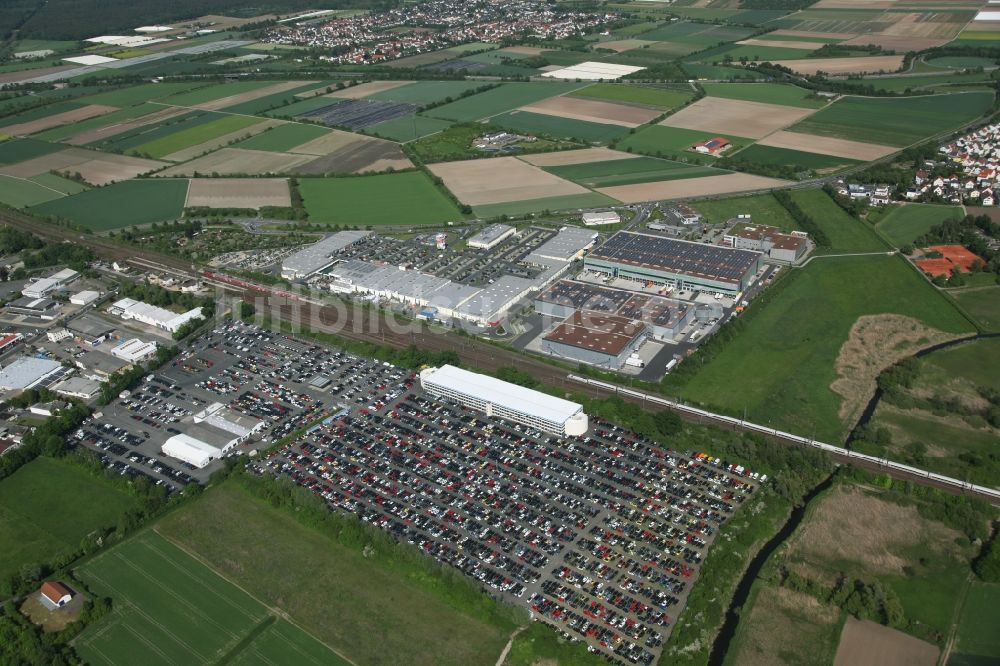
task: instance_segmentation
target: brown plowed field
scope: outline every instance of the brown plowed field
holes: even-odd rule
[[[282,92],[308,84],[310,81],[287,81],[267,86],[259,89],[225,97],[194,105],[192,106],[195,108],[212,111],[242,103],[255,100],[269,95]]]
[[[236,208],[249,208],[258,209],[264,206],[291,207],[291,199],[287,180],[283,178],[275,179],[247,178],[222,179],[211,178],[207,179],[190,179],[185,207]]]
[[[619,53],[639,48],[643,46],[658,43],[654,41],[639,39],[625,39],[621,40],[614,40],[596,43],[593,45],[595,49],[608,49]]]
[[[299,155],[232,148],[224,148],[217,151],[188,162],[170,168],[158,175],[174,177],[179,176],[193,176],[196,172],[201,174],[240,175],[244,174],[261,175],[272,173],[278,174],[294,171],[294,167],[312,161],[314,157],[306,155]]]
[[[865,143],[856,141],[785,131],[778,131],[759,141],[759,145],[796,150],[864,161],[871,161],[898,151],[897,147]]]
[[[412,81],[373,81],[342,89],[326,95],[326,97],[342,99],[360,99],[376,93],[385,91],[412,83]]]
[[[427,166],[433,173],[442,179],[449,190],[463,203],[470,205],[481,205],[587,193],[588,189],[557,177],[511,156],[487,159],[440,163]]]
[[[530,164],[541,167],[549,167],[608,161],[640,157],[640,155],[600,147],[583,149],[524,155],[518,158]]]
[[[340,173],[355,173],[384,170],[390,166],[396,169],[405,169],[413,166],[397,144],[388,141],[372,140],[362,140],[353,142],[337,151],[298,166],[294,169],[294,173],[309,174]]]
[[[722,194],[777,187],[788,185],[788,181],[741,173],[733,173],[724,175],[616,186],[596,189],[601,193],[628,204],[667,199],[680,199],[707,195]]]
[[[934,666],[937,662],[940,648],[894,629],[869,621],[861,621],[849,616],[844,626],[833,666]]]
[[[834,39],[841,39],[846,40],[856,36],[855,33],[823,32],[816,31],[816,32],[800,30],[783,29],[768,33],[773,36],[786,36],[819,38]]]
[[[884,55],[841,58],[810,58],[795,60],[774,61],[774,64],[783,66],[802,74],[813,75],[820,71],[830,74],[875,73],[880,71],[894,72],[900,69],[904,55]],[[872,43],[872,39],[865,42],[865,44]]]
[[[789,48],[805,50],[816,50],[827,45],[823,42],[815,42],[774,40],[754,39],[748,39],[737,42],[737,44],[754,46],[777,47]]]
[[[789,126],[811,114],[815,110],[773,104],[711,97],[705,97],[673,114],[659,124],[664,126],[703,131],[707,134],[719,133],[758,139]]]
[[[77,173],[88,183],[99,186],[136,177],[167,165],[166,161],[164,162],[129,156],[96,152],[79,148],[71,148],[4,167],[0,170],[0,174],[21,178],[28,178],[46,173],[50,171]]]
[[[79,108],[27,122],[0,127],[0,133],[15,136],[25,136],[63,125],[84,120],[117,111],[116,107],[101,105],[88,105]]]
[[[287,151],[292,153],[319,156],[324,156],[342,149],[354,143],[361,141],[376,141],[378,140],[339,130],[332,130],[327,134],[295,147]]]
[[[637,127],[652,120],[662,114],[659,110],[595,100],[564,97],[556,97],[522,107],[521,110],[546,115],[628,127]]]

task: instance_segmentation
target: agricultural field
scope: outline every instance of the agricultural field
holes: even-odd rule
[[[215,89],[217,86],[199,82],[162,82],[158,83],[147,83],[122,88],[85,97],[87,103],[112,106],[122,108],[129,107],[187,92],[199,88],[208,88]]]
[[[972,332],[971,324],[940,294],[898,256],[817,257],[805,269],[796,269],[773,288],[777,291],[765,307],[753,312],[738,334],[676,391],[683,398],[741,415],[746,410],[749,419],[794,432],[815,435],[820,440],[833,443],[843,441],[851,425],[840,415],[846,399],[831,388],[838,379],[838,357],[859,317],[889,313],[913,318],[930,328],[952,335]],[[852,406],[860,400],[862,406],[867,398],[860,390],[846,401]],[[673,383],[667,375],[668,394]],[[878,352],[878,345],[871,344],[872,353]]]
[[[93,185],[102,186],[115,182],[127,180],[163,167],[166,163],[129,156],[105,153],[77,148],[67,148],[56,153],[52,153],[14,164],[0,167],[0,174],[16,178],[32,178],[53,172],[67,174]]]
[[[627,134],[629,128],[622,125],[592,122],[585,120],[531,112],[526,110],[520,110],[491,117],[489,123],[518,133],[546,135],[558,139],[566,139],[589,143],[606,144]]]
[[[242,149],[281,152],[289,151],[309,141],[331,134],[331,131],[314,125],[298,123],[287,123],[269,129],[239,143],[238,147]]]
[[[443,223],[460,220],[464,217],[455,204],[422,172],[413,171],[380,175],[336,178],[304,178],[299,181],[299,189],[311,222],[363,226],[384,225],[411,226]],[[386,196],[389,191],[393,196]]]
[[[856,166],[860,161],[846,158],[755,144],[743,150],[730,156],[733,161],[754,164],[788,166],[800,171],[812,171],[826,173],[831,173],[850,166]]]
[[[421,81],[417,82],[406,82],[402,85],[386,90],[375,92],[367,96],[368,99],[414,104],[421,106],[441,102],[449,98],[457,98],[462,94],[480,87],[484,83],[472,81]]]
[[[23,208],[33,206],[65,196],[65,193],[29,179],[17,178],[0,174],[0,202],[15,208]]]
[[[545,170],[563,179],[572,181],[589,188],[594,188],[659,181],[708,176],[724,173],[709,167],[695,166],[647,157],[636,158],[571,165],[550,167]]]
[[[34,139],[17,139],[0,142],[0,165],[8,165],[32,159],[60,151],[63,147]]]
[[[882,98],[844,97],[795,125],[792,130],[796,132],[903,147],[974,120],[990,108],[993,97],[990,93],[971,92],[958,95],[937,95],[894,99]]]
[[[817,109],[827,105],[829,100],[817,96],[811,91],[791,85],[771,83],[704,83],[703,87],[709,97],[722,98],[789,106]]]
[[[689,101],[693,95],[686,91],[659,87],[615,84],[609,83],[596,83],[571,93],[569,97],[585,99],[596,99],[652,107],[664,110],[670,110],[681,106]]]
[[[952,295],[962,308],[988,331],[1000,332],[1000,286],[986,286],[988,287],[970,288],[951,291]]]
[[[97,117],[58,127],[36,134],[34,138],[47,141],[65,141],[85,132],[111,126],[118,126],[127,121],[135,121],[157,112],[163,112],[164,107],[154,104],[142,103],[135,106],[128,107]]]
[[[805,211],[813,217],[816,223],[830,240],[831,246],[828,251],[834,253],[867,252],[885,251],[888,247],[878,237],[866,222],[862,222],[848,214],[821,189],[790,191],[791,198]]]
[[[810,115],[814,111],[805,108],[723,98],[705,97],[666,118],[660,124],[673,128],[679,128],[703,132],[711,136],[715,134],[737,134],[754,139],[759,139],[784,128]]]
[[[640,129],[622,139],[615,147],[619,149],[630,149],[638,153],[704,164],[712,164],[718,161],[716,157],[696,153],[691,149],[694,144],[716,136],[720,136],[730,141],[733,145],[726,153],[734,152],[753,143],[752,139],[738,136],[671,127],[663,125],[651,125]]]
[[[108,482],[67,461],[45,457],[40,457],[18,469],[14,474],[0,481],[0,536],[5,547],[0,552],[0,577],[4,578],[17,573],[23,565],[53,560],[78,548],[83,538],[95,530],[113,528],[121,515],[137,505],[133,498],[111,486]],[[50,492],[53,487],[61,488],[59,493]]]
[[[928,232],[930,228],[948,219],[955,218],[960,218],[965,214],[960,206],[943,206],[927,204],[910,204],[897,205],[877,223],[877,229],[897,248],[911,243],[918,237]]]
[[[201,207],[227,209],[258,209],[262,207],[280,207],[287,208],[291,206],[289,185],[286,179],[245,178],[191,179],[189,183],[185,207]]]
[[[539,168],[513,157],[499,157],[457,162],[445,162],[428,167],[462,203],[472,206],[491,204],[520,202],[534,199],[583,194],[587,194],[588,190],[581,186],[548,173]]]
[[[258,118],[243,116],[227,115],[213,119],[208,122],[135,146],[130,150],[130,154],[146,156],[155,159],[159,159],[228,135],[240,132],[250,133],[250,127],[266,122]]]
[[[799,229],[798,225],[784,207],[769,193],[757,195],[695,202],[693,206],[704,218],[705,222],[709,224],[722,224],[740,215],[751,215],[751,219],[775,226],[787,232]]]
[[[415,114],[377,124],[367,128],[368,132],[389,139],[402,142],[409,142],[433,134],[444,131],[452,126],[452,122]]]
[[[1000,625],[1000,606],[997,602],[1000,597],[1000,585],[974,581],[970,585],[960,616],[956,644],[946,666],[982,666],[1000,659],[1000,637],[994,628]]]
[[[897,147],[818,135],[801,133],[796,131],[787,131],[781,130],[769,135],[758,142],[757,146],[773,148],[778,150],[821,155],[849,160],[872,161],[899,151]]]
[[[495,116],[513,109],[582,88],[585,84],[567,82],[508,83],[501,86],[427,111],[426,115],[436,118],[455,121],[474,121]]]
[[[814,49],[806,48],[792,48],[781,46],[772,46],[748,44],[729,44],[698,53],[690,59],[695,62],[722,62],[727,60],[736,61],[766,62],[787,61],[807,58]]]
[[[266,604],[278,608],[303,629],[322,639],[358,666],[403,663],[415,665],[468,666],[494,664],[512,627],[499,627],[460,612],[430,590],[434,583],[406,578],[376,560],[367,559],[246,493],[233,483],[209,490],[202,499],[167,517],[156,528]]]
[[[122,182],[55,200],[33,207],[32,211],[40,215],[64,219],[98,232],[175,219],[181,216],[186,196],[188,184],[186,180],[144,179]]]
[[[82,634],[75,645],[82,656],[90,665],[119,664],[139,659],[146,664],[213,663],[217,661],[231,661],[235,663],[268,663],[266,655],[273,655],[276,649],[286,656],[294,655],[296,663],[346,665],[350,663],[297,626],[292,624],[177,546],[153,531],[145,532],[94,558],[78,569],[78,575],[97,594],[113,598],[114,611]]]
[[[670,199],[685,199],[691,197],[746,192],[781,187],[790,182],[772,178],[743,173],[737,173],[715,170],[711,174],[700,176],[691,175],[682,179],[669,179],[652,182],[613,186],[600,188],[599,192],[627,204]]]
[[[217,101],[234,97],[238,95],[255,94],[264,89],[275,87],[274,81],[238,81],[207,86],[187,91],[179,92],[166,97],[158,98],[165,104],[186,107],[200,107]],[[298,86],[307,82],[287,82]]]
[[[785,67],[804,75],[814,75],[821,72],[831,75],[867,74],[890,73],[900,70],[903,63],[903,55],[880,55],[878,56],[842,57],[834,58],[805,58],[785,60],[773,60],[774,64]]]
[[[524,215],[530,213],[543,213],[547,211],[576,211],[577,209],[603,207],[618,204],[616,200],[597,192],[584,191],[583,193],[548,197],[544,197],[526,200],[474,205],[473,210],[476,216],[482,219],[490,219],[505,215],[510,216]]]

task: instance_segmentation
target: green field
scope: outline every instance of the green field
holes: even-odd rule
[[[691,99],[692,95],[683,91],[663,88],[605,83],[597,83],[581,89],[571,94],[572,97],[588,98],[654,107],[667,110],[681,106]]]
[[[359,665],[404,664],[411,666],[493,666],[512,627],[497,626],[458,611],[434,591],[434,578],[403,574],[376,559],[369,559],[311,528],[229,483],[209,490],[204,497],[162,520],[157,530],[196,554],[200,559],[268,605],[281,608],[296,623]]]
[[[968,344],[964,344],[935,352],[925,357],[925,361],[939,367],[948,375],[961,377],[979,385],[989,387],[1000,392],[1000,374],[995,371],[1000,363],[1000,338],[984,338]]]
[[[327,97],[324,95],[320,95],[303,99],[275,109],[264,112],[264,115],[275,117],[288,118],[298,116],[328,106],[341,102],[344,99]]]
[[[81,635],[75,645],[86,662],[95,665],[133,663],[147,664],[222,663],[265,664],[279,654],[297,664],[329,664],[345,666],[349,663],[287,620],[280,619],[255,599],[155,532],[148,531],[94,558],[78,569],[79,576],[95,593],[113,598],[114,611]]]
[[[550,97],[570,92],[583,87],[582,83],[563,82],[539,83],[510,83],[433,109],[426,112],[431,117],[457,121],[474,121],[497,115],[527,104],[537,102]]]
[[[926,233],[932,227],[948,219],[955,218],[961,218],[964,214],[962,208],[958,206],[944,206],[925,204],[905,204],[894,208],[877,225],[878,230],[890,240],[895,247],[900,247],[911,243],[918,237]]]
[[[973,92],[960,94],[894,98],[844,97],[793,126],[794,131],[894,146],[906,146],[973,120],[988,110],[993,102],[993,93]]]
[[[641,128],[633,134],[627,135],[616,147],[620,149],[631,149],[635,152],[660,157],[679,159],[702,164],[712,164],[718,161],[715,157],[699,154],[689,149],[692,145],[709,138],[719,136],[728,139],[733,145],[726,153],[732,153],[743,147],[750,145],[754,140],[736,136],[656,125],[650,125]]]
[[[10,476],[0,481],[0,541],[5,545],[0,551],[0,576],[5,578],[17,573],[23,565],[52,560],[79,547],[82,539],[95,530],[114,527],[120,515],[135,506],[135,500],[84,469],[64,460],[41,457],[23,466]]]
[[[402,226],[434,224],[460,220],[464,217],[455,204],[421,171],[368,176],[336,178],[304,178],[299,180],[299,186],[310,221],[363,226],[371,225],[395,225]]]
[[[180,218],[185,201],[188,183],[187,179],[137,179],[112,184],[104,187],[93,189],[36,206],[32,210],[41,215],[62,218],[96,231],[104,231]]]
[[[0,164],[7,165],[31,159],[63,150],[65,147],[30,138],[0,141]]]
[[[3,175],[0,175],[0,202],[15,208],[22,208],[41,204],[61,197],[66,194],[54,188],[34,182],[32,180]]]
[[[968,69],[982,67],[987,68],[996,66],[996,60],[990,58],[971,56],[945,56],[926,60],[926,63],[930,66],[953,69]]]
[[[744,329],[693,377],[678,393],[685,398],[741,415],[746,408],[749,419],[800,434],[815,434],[820,441],[841,442],[850,424],[842,423],[837,413],[842,399],[829,388],[836,378],[835,361],[852,325],[860,315],[894,313],[913,317],[934,328],[955,333],[972,331],[969,324],[951,304],[898,256],[824,257],[812,261],[805,269],[794,269],[779,293],[747,322]]]
[[[133,154],[148,156],[154,159],[158,159],[179,151],[213,140],[230,133],[237,132],[262,122],[260,118],[244,116],[226,115],[210,121],[134,147],[129,152]]]
[[[788,166],[801,171],[809,170],[831,172],[861,163],[859,161],[845,158],[755,144],[737,153],[730,156],[733,161],[757,164]]]
[[[315,125],[296,123],[288,123],[267,130],[241,142],[234,147],[238,148],[278,152],[284,152],[302,144],[330,133],[330,130]]]
[[[824,232],[832,244],[828,251],[841,253],[858,252],[876,252],[888,250],[885,243],[881,241],[868,224],[849,215],[821,189],[790,191],[792,199],[817,222],[816,223]]]
[[[995,630],[1000,624],[1000,585],[974,581],[971,585],[960,617],[956,644],[947,666],[986,666],[1000,661],[1000,634]]]
[[[957,291],[952,294],[961,307],[986,329],[991,331],[1000,332],[1000,286],[970,289]]]
[[[110,152],[128,152],[138,146],[155,141],[210,122],[220,117],[219,115],[200,111],[196,111],[156,123],[146,125],[104,138],[89,142],[87,147]]]
[[[210,85],[185,92],[181,92],[162,98],[163,103],[179,106],[191,106],[212,101],[226,97],[256,90],[274,85],[275,81],[240,81]]]
[[[703,86],[708,96],[807,108],[821,108],[827,104],[828,100],[816,97],[812,91],[790,85],[771,83],[705,83]]]
[[[52,173],[45,173],[28,179],[32,182],[57,191],[62,194],[67,195],[78,194],[90,188],[87,185]]]
[[[163,107],[153,104],[143,103],[136,106],[127,107],[111,113],[77,122],[56,127],[37,134],[34,138],[50,141],[61,141],[86,131],[97,128],[105,127],[132,120],[163,109]]]
[[[898,92],[902,92],[908,89],[925,93],[938,92],[949,92],[951,84],[973,84],[979,82],[990,83],[990,72],[980,73],[967,73],[943,72],[921,76],[908,76],[869,78],[856,79],[857,83],[863,85],[871,85],[878,89]]]
[[[516,216],[547,211],[553,211],[600,207],[602,206],[615,205],[617,201],[600,193],[593,192],[589,193],[551,197],[514,202],[480,205],[473,208],[476,216],[485,219],[489,219],[503,215]]]
[[[390,139],[403,142],[412,141],[427,135],[446,130],[452,126],[451,122],[414,114],[393,120],[388,121],[371,126],[365,131]]]
[[[482,82],[470,81],[422,81],[372,94],[365,99],[390,101],[423,105],[442,101],[450,97],[454,99],[463,93],[486,84]]]
[[[595,188],[687,178],[720,175],[726,172],[708,167],[690,165],[647,157],[632,158],[554,167],[549,167],[544,170],[590,188]]]
[[[697,201],[692,206],[703,216],[708,224],[721,224],[740,215],[750,215],[754,221],[774,226],[786,231],[799,230],[798,225],[783,206],[770,194],[768,193],[758,195],[711,200]]]
[[[122,107],[126,107],[164,98],[173,95],[177,95],[196,88],[215,89],[216,86],[200,82],[162,82],[158,83],[149,83],[127,87],[86,97],[80,100],[89,104],[97,104]]]
[[[751,62],[764,62],[807,58],[812,51],[807,49],[771,46],[736,44],[729,44],[701,52],[692,57],[691,61],[704,62],[723,62],[727,59],[734,61],[740,61],[744,59]]]
[[[520,133],[548,135],[555,138],[577,140],[582,142],[606,144],[615,139],[624,136],[630,129],[619,125],[592,122],[524,111],[515,111],[492,117],[489,123]]]

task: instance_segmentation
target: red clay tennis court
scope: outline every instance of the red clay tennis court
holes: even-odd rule
[[[958,267],[962,272],[969,273],[977,266],[984,265],[982,259],[961,245],[940,245],[931,247],[926,250],[941,253],[942,258],[920,259],[913,261],[923,272],[933,277],[941,275],[950,276],[954,268]]]

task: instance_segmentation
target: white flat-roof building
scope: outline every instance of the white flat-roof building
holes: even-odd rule
[[[79,398],[86,400],[96,397],[101,388],[101,383],[98,381],[81,377],[72,377],[61,382],[54,387],[55,392],[60,395]]]
[[[488,250],[494,247],[516,233],[515,227],[508,225],[496,223],[488,226],[467,241],[467,246],[471,248]]]
[[[70,304],[85,306],[93,302],[99,298],[100,294],[98,291],[88,290],[84,290],[70,296]]]
[[[314,274],[332,265],[336,260],[332,256],[341,250],[370,235],[372,231],[342,231],[333,234],[287,257],[282,263],[281,276],[286,279],[292,280],[304,278]]]
[[[33,388],[47,379],[56,375],[63,369],[61,363],[51,360],[24,356],[15,360],[0,371],[0,390],[21,390]]]
[[[183,326],[189,322],[203,317],[202,308],[195,308],[185,313],[180,314],[130,298],[124,298],[114,303],[111,307],[111,313],[117,315],[126,320],[135,320],[175,334]]]
[[[620,223],[621,219],[618,213],[614,211],[594,211],[582,213],[582,222],[587,226],[593,226],[611,224],[616,224]]]
[[[467,371],[448,364],[438,368],[426,368],[420,372],[421,387],[432,396],[451,399],[471,408],[483,412],[489,417],[501,418],[561,436],[579,436],[585,434],[588,428],[588,417],[583,411],[582,405],[492,377]]]
[[[182,433],[171,436],[162,446],[162,452],[167,456],[178,459],[199,468],[203,468],[213,461],[222,457],[224,453],[222,449],[188,435]]]
[[[38,299],[46,297],[56,291],[61,289],[79,277],[79,273],[71,269],[63,269],[48,277],[37,280],[25,286],[22,290],[22,295],[29,298]]]
[[[145,342],[137,338],[133,338],[122,343],[111,350],[111,355],[132,364],[139,363],[155,355],[157,349],[157,345],[154,341]]]

